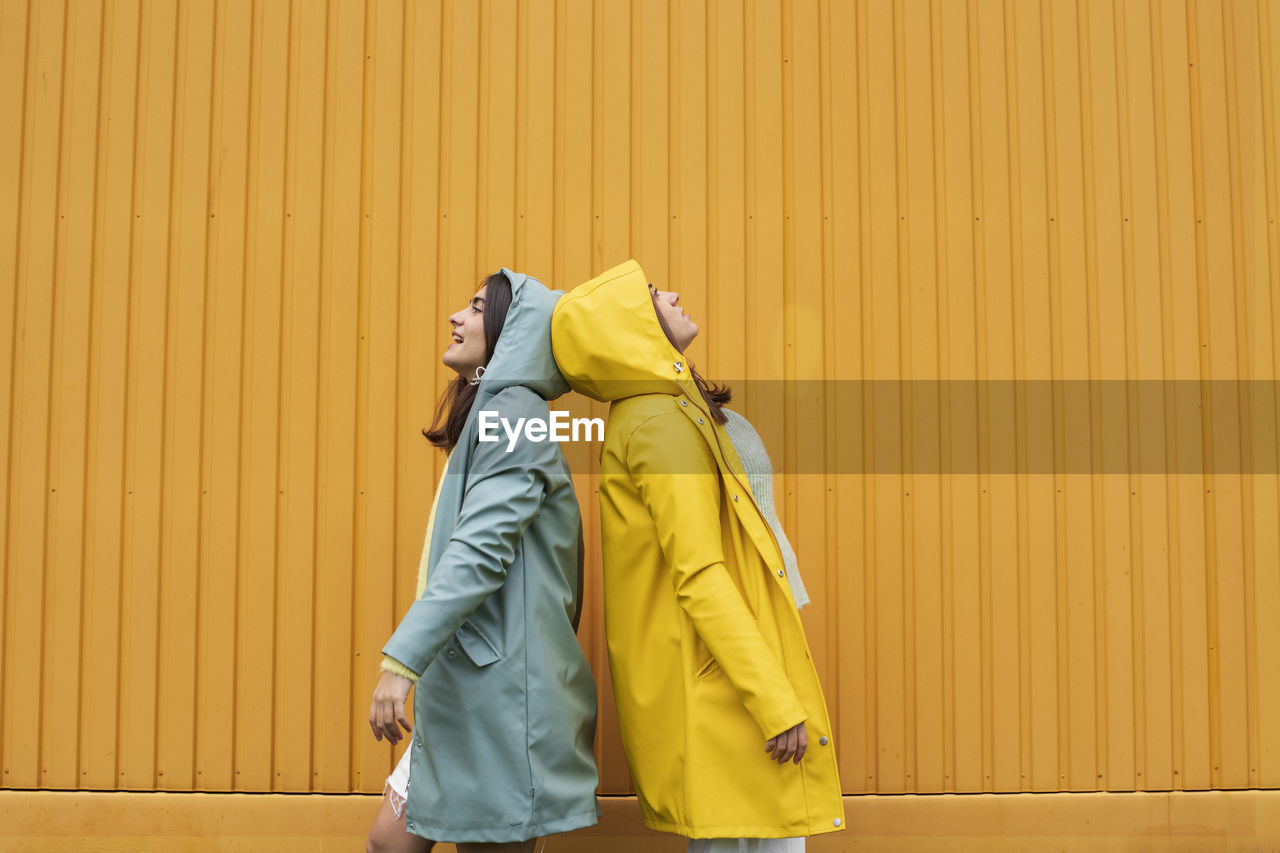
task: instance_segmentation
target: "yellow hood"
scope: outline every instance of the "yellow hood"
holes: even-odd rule
[[[558,300],[551,321],[553,354],[562,375],[576,391],[597,400],[608,402],[646,393],[693,394],[699,399],[685,357],[670,343],[660,325],[648,287],[649,281],[636,260],[629,260],[580,285]]]

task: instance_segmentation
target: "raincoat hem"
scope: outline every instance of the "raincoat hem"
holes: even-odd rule
[[[449,827],[426,824],[410,816],[409,820],[413,825],[412,834],[440,843],[512,843],[567,832],[596,825],[598,821],[598,808],[594,801],[589,810],[569,816],[532,825],[524,824],[517,826],[495,828],[491,824],[481,827]]]
[[[719,826],[700,826],[696,827],[644,817],[643,822],[647,828],[675,834],[688,838],[782,838],[805,837],[845,830],[843,815],[840,815],[842,824],[838,827],[833,825],[779,827],[775,826],[750,826],[739,824]]]

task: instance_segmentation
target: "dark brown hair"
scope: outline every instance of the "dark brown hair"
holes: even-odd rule
[[[732,393],[731,387],[710,382],[703,377],[690,361],[686,360],[686,364],[699,391],[711,414],[716,423],[723,425],[727,421],[727,417],[721,409],[731,401]],[[654,309],[660,326],[669,342],[678,349],[672,333],[662,316],[657,306],[656,289],[650,284],[651,299],[654,303]]]
[[[439,398],[431,427],[423,430],[423,434],[433,446],[449,451],[456,447],[476,396],[478,385],[471,384],[470,378],[458,375],[447,387]],[[485,289],[483,313],[483,327],[485,338],[485,352],[484,365],[488,365],[492,358],[512,301],[512,291],[509,279],[500,272],[491,275],[484,281]]]

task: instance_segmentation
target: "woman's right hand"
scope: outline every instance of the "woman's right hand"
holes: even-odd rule
[[[381,741],[384,735],[394,746],[413,729],[405,714],[406,701],[413,682],[403,676],[384,670],[374,690],[369,715],[369,721],[376,740]],[[402,726],[404,735],[400,730]]]

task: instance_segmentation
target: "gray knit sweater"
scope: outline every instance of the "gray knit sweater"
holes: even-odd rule
[[[783,529],[774,505],[772,480],[773,468],[763,441],[749,422],[742,416],[726,408],[722,410],[728,419],[725,428],[744,468],[750,490],[764,518],[771,528],[779,544],[788,581],[798,608],[809,604],[810,600],[799,573],[796,555]]]

